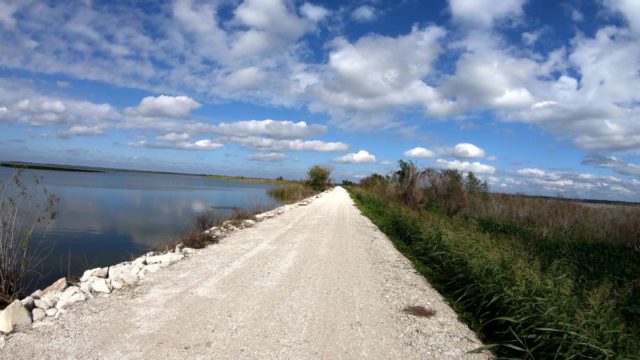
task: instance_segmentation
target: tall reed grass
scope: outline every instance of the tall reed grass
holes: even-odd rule
[[[411,207],[394,198],[377,195],[368,190],[353,188],[348,189],[360,210],[393,240],[395,244],[448,300],[474,330],[478,332],[489,348],[501,357],[531,359],[640,359],[640,254],[619,243],[567,240],[556,230],[544,235],[519,225],[497,226],[491,221],[477,222],[464,216],[451,216],[439,210]],[[567,206],[563,204],[543,205],[549,211],[545,206]],[[568,207],[562,213],[574,208]]]
[[[33,239],[33,234],[37,231],[42,234],[46,233],[47,225],[56,217],[55,205],[58,200],[54,195],[48,193],[47,189],[42,186],[42,178],[36,176],[26,179],[21,170],[17,170],[11,177],[0,183],[0,305],[10,302],[14,299],[21,297],[29,286],[25,281],[25,275],[33,269],[47,257],[51,247],[46,247],[43,242],[43,237]]]
[[[271,189],[268,191],[268,195],[281,202],[286,203],[293,203],[314,195],[316,192],[310,187],[306,185],[298,183],[293,183],[286,185],[282,186]]]

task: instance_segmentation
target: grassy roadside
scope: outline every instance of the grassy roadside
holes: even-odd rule
[[[449,302],[460,315],[483,339],[499,356],[532,359],[548,358],[567,359],[577,358],[602,359],[606,358],[627,359],[640,359],[640,254],[621,245],[568,241],[562,239],[533,237],[526,229],[489,222],[478,222],[461,217],[450,217],[437,211],[413,210],[362,189],[347,188],[360,210],[391,238],[395,245]]]

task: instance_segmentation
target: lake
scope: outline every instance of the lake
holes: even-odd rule
[[[64,276],[80,276],[85,269],[110,265],[127,260],[174,241],[187,231],[197,215],[211,209],[221,216],[228,216],[235,207],[250,210],[258,208],[271,208],[281,205],[266,194],[267,190],[276,186],[272,184],[260,184],[208,179],[201,176],[109,171],[104,173],[74,172],[39,170],[25,170],[22,177],[26,180],[36,175],[43,177],[43,183],[47,190],[61,200],[56,206],[57,216],[48,229],[43,242],[49,254],[36,270],[39,274],[31,274],[29,278],[31,282],[30,290],[41,288]],[[5,180],[14,173],[14,169],[0,168],[0,179]],[[42,233],[36,233],[33,240],[42,239]]]

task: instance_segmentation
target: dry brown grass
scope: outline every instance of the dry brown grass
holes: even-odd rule
[[[540,237],[557,236],[572,240],[580,240],[594,242],[621,244],[640,251],[640,207],[619,205],[595,206],[573,200],[558,198],[554,199],[530,197],[521,195],[497,194],[492,194],[489,200],[474,209],[472,213],[473,217],[486,219],[505,224],[519,225],[531,229]]]

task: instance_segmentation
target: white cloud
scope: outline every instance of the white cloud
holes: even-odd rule
[[[5,2],[0,2],[0,25],[4,26],[7,29],[14,29],[16,24],[16,19],[14,18],[14,14],[17,9],[17,5]]]
[[[520,169],[516,171],[516,173],[523,176],[532,177],[536,177],[541,178],[548,174],[543,170],[536,168],[523,168],[525,169]]]
[[[630,163],[620,158],[613,156],[604,156],[595,154],[591,154],[583,159],[582,164],[596,167],[613,169],[616,173],[625,175],[636,176],[640,176],[640,165]]]
[[[266,138],[264,137],[251,136],[247,137],[229,137],[228,140],[236,143],[242,146],[263,151],[271,151],[275,152],[286,151],[305,151],[328,152],[343,151],[348,149],[348,145],[341,142],[327,142],[316,140],[307,140],[295,139],[291,140]]]
[[[485,151],[473,144],[469,143],[459,143],[452,149],[451,154],[454,156],[462,158],[481,158],[485,156]]]
[[[355,21],[360,22],[371,22],[377,19],[378,15],[378,11],[374,8],[368,5],[362,5],[357,8],[352,12],[351,16]]]
[[[46,112],[61,113],[65,111],[66,107],[63,102],[62,102],[58,100],[47,100],[42,102],[40,106],[42,110]]]
[[[438,93],[423,80],[431,71],[431,66],[440,52],[439,40],[446,34],[441,27],[431,26],[423,29],[414,27],[409,34],[393,38],[379,35],[367,35],[352,43],[341,37],[331,43],[332,49],[329,55],[329,62],[316,82],[307,87],[307,95],[311,97],[310,110],[329,112],[338,126],[370,131],[372,127],[389,125],[388,118],[383,115],[392,109],[417,106],[423,108],[440,106]]]
[[[327,9],[321,6],[316,5],[306,2],[300,7],[300,13],[309,19],[314,22],[318,22],[321,21],[331,13]]]
[[[146,117],[161,117],[182,118],[186,118],[190,116],[192,110],[199,108],[201,106],[198,102],[187,96],[173,96],[161,95],[156,97],[150,96],[143,98],[139,105],[134,108],[127,108],[125,111],[130,114]]]
[[[77,136],[86,136],[99,135],[104,133],[104,127],[100,125],[91,126],[83,125],[75,125],[66,130],[58,131],[57,135],[58,137],[65,138]]]
[[[539,31],[527,32],[523,32],[521,35],[522,40],[526,45],[530,46],[534,44],[538,41],[542,34],[542,31],[538,30]]]
[[[408,150],[404,152],[404,155],[408,157],[419,158],[431,158],[436,156],[435,152],[431,150],[421,147],[415,147],[415,148]]]
[[[271,152],[269,153],[257,153],[249,155],[248,158],[249,160],[265,162],[277,162],[282,161],[286,158],[285,154],[277,152]]]
[[[365,150],[359,150],[359,152],[346,154],[346,155],[334,158],[333,161],[340,163],[348,163],[352,164],[361,163],[369,163],[376,162],[376,157]]]
[[[492,174],[496,172],[495,168],[491,166],[483,164],[479,162],[472,162],[455,160],[449,161],[442,159],[438,159],[436,162],[436,166],[443,168],[452,169],[456,169],[463,172],[472,172],[480,174]]]
[[[229,123],[220,123],[213,131],[219,134],[234,136],[264,136],[280,138],[299,138],[323,134],[327,131],[327,127],[319,124],[308,124],[303,121],[298,122],[286,121],[280,121],[268,119],[264,120],[256,120],[240,121]]]
[[[159,136],[155,138],[161,141],[164,141],[175,142],[188,140],[190,137],[190,135],[186,133],[177,133],[174,132]]]
[[[619,12],[624,16],[630,27],[632,29],[636,32],[640,32],[640,3],[636,0],[605,0],[604,2],[611,10]]]
[[[264,71],[259,68],[254,66],[250,66],[236,71],[228,75],[225,79],[226,84],[233,88],[238,89],[254,88],[259,86],[263,84],[267,79],[267,75]]]
[[[192,142],[186,141],[169,142],[165,142],[151,143],[145,140],[141,140],[137,142],[128,144],[129,146],[136,147],[145,147],[161,149],[168,149],[191,150],[215,150],[220,148],[224,146],[224,144],[207,139],[203,139]]]
[[[491,27],[495,21],[506,18],[517,17],[523,14],[522,8],[527,0],[503,0],[499,1],[487,0],[449,0],[449,9],[454,20],[464,23],[484,27]]]

